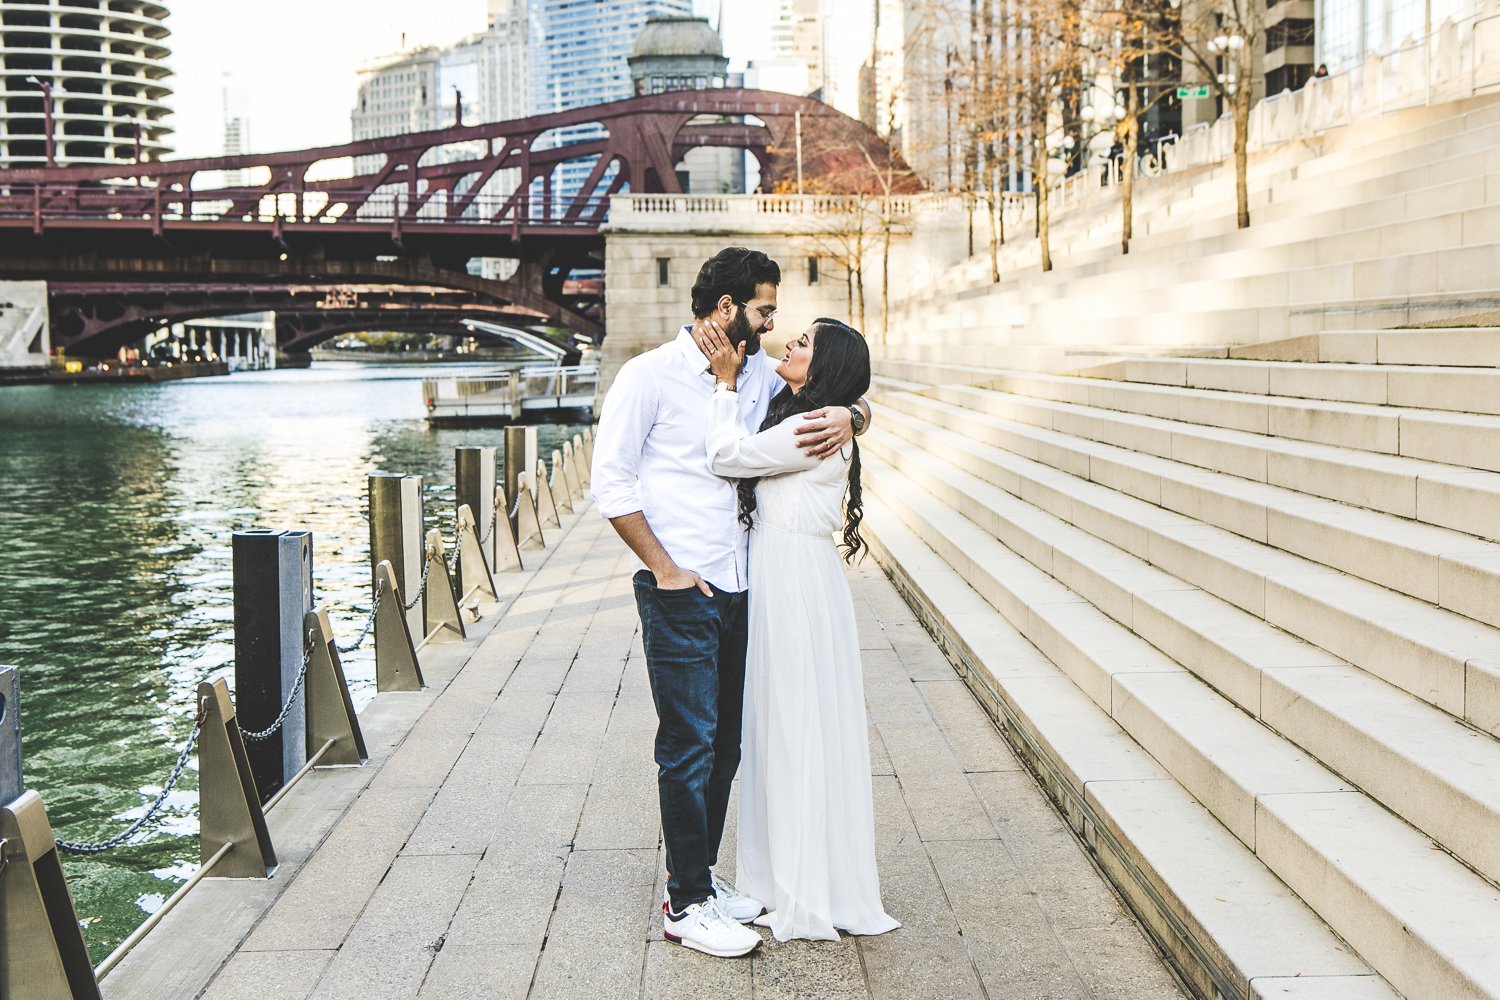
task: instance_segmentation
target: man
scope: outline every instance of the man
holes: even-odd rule
[[[751,952],[761,937],[743,924],[764,912],[763,904],[741,895],[714,873],[734,776],[739,763],[746,645],[747,536],[737,519],[736,485],[709,472],[705,444],[706,416],[715,381],[706,360],[705,323],[716,322],[734,343],[746,344],[746,361],[738,381],[739,414],[747,427],[758,428],[782,382],[760,344],[760,336],[774,327],[780,271],[776,263],[760,251],[728,247],[704,263],[692,290],[693,323],[682,327],[674,340],[628,361],[620,370],[602,408],[590,479],[599,509],[645,566],[633,578],[649,675],[659,721],[655,745],[661,817],[669,876],[663,919],[666,938],[711,955],[730,958]],[[798,429],[800,447],[823,458],[837,452],[869,418],[867,406],[813,410]]]

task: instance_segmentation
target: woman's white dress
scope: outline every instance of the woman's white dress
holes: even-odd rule
[[[712,397],[707,442],[710,467],[725,477],[761,477],[749,547],[749,607],[736,880],[738,890],[767,904],[775,938],[837,939],[839,929],[855,934],[879,934],[901,926],[883,911],[876,865],[870,762],[859,643],[850,592],[833,534],[841,529],[849,466],[847,454],[820,461],[797,449],[793,432],[801,416],[751,436],[740,422],[734,395],[719,388]]]

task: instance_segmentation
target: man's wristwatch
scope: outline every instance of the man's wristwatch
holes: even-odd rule
[[[848,408],[851,414],[851,424],[853,433],[857,435],[863,432],[867,423],[867,419],[863,411],[856,405],[850,404]]]

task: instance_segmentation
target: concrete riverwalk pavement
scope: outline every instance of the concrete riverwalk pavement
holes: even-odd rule
[[[102,984],[107,1000],[181,998],[213,1000],[404,1000],[410,998],[637,998],[704,996],[743,998],[1168,998],[1182,995],[1157,954],[872,559],[850,570],[864,651],[880,870],[886,907],[905,926],[882,937],[765,945],[747,960],[713,960],[663,940],[659,918],[664,874],[652,756],[654,719],[630,583],[631,556],[602,519],[590,509],[565,521],[565,534],[457,666],[429,670],[429,691],[400,700],[381,696],[368,709],[372,759],[365,767],[310,774],[269,817],[284,863],[267,882],[207,879]],[[733,816],[721,871],[733,875]]]

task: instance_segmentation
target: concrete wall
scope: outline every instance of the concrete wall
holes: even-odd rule
[[[47,366],[50,349],[47,289],[45,281],[18,281],[14,282],[0,282],[0,369],[40,368]]]

